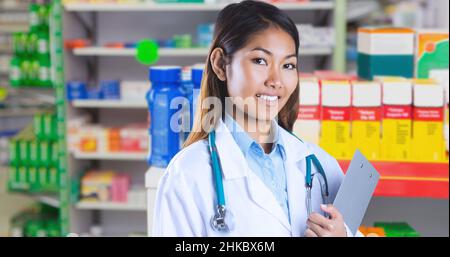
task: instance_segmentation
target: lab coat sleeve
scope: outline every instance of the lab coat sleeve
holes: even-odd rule
[[[203,236],[205,235],[204,228],[199,209],[194,200],[194,196],[191,189],[188,185],[185,178],[176,169],[169,167],[165,174],[161,179],[159,183],[154,210],[153,229],[153,236],[160,237],[166,236],[179,237],[188,237]]]

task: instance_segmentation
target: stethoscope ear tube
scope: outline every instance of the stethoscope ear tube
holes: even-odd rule
[[[215,144],[215,132],[214,130],[210,132],[209,137],[209,144],[211,156],[214,178],[218,200],[218,206],[225,206],[225,199],[223,186],[221,170],[217,149],[216,145]]]

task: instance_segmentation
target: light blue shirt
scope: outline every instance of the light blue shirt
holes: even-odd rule
[[[275,138],[272,150],[269,154],[266,154],[261,146],[254,140],[250,137],[230,115],[225,114],[225,118],[224,123],[230,131],[235,141],[243,153],[248,163],[251,170],[257,174],[257,175],[273,193],[277,201],[284,211],[290,223],[287,188],[286,174],[284,165],[286,156],[284,147],[280,135],[278,124],[272,123],[272,127]]]

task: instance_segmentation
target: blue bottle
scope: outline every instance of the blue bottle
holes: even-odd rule
[[[149,75],[152,87],[147,94],[147,99],[150,116],[150,126],[149,130],[151,138],[151,150],[149,151],[148,164],[155,167],[164,168],[168,165],[171,160],[181,148],[181,126],[178,120],[182,117],[179,115],[182,107],[178,105],[174,106],[178,109],[171,109],[171,103],[173,99],[184,96],[181,86],[181,68],[176,66],[155,66],[150,68]]]
[[[199,96],[204,66],[205,65],[196,65],[192,68],[191,73],[191,77],[193,85],[192,98],[190,102],[190,128],[192,129],[195,116],[195,113],[197,105],[197,100]]]
[[[193,86],[191,76],[191,69],[189,68],[184,68],[182,71],[182,76],[181,74],[182,82],[182,89],[187,100],[188,105],[187,105],[184,113],[183,114],[183,127],[184,131],[183,136],[183,141],[185,141],[189,135],[191,129],[192,119],[190,115],[191,115],[191,109],[190,109],[192,105],[191,103],[193,98]]]

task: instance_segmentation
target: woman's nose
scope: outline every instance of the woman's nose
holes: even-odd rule
[[[266,81],[266,86],[271,87],[275,89],[281,88],[282,84],[279,71],[276,68],[272,68]]]

